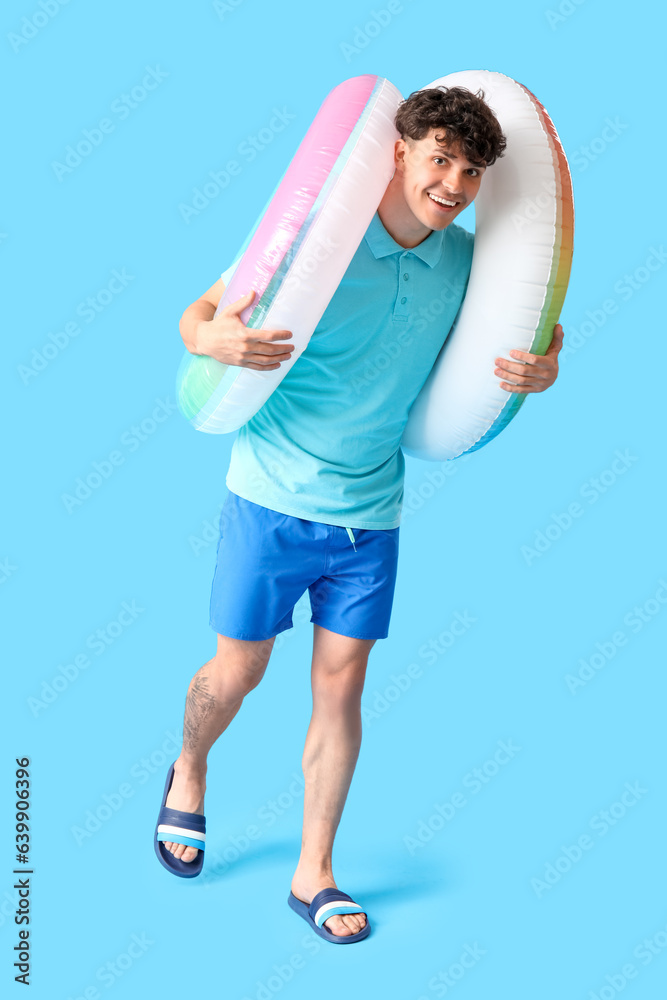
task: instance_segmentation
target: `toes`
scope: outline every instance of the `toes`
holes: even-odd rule
[[[325,921],[324,925],[330,932],[339,936],[349,936],[360,932],[366,924],[366,918],[365,914],[349,914],[347,915],[335,915]]]
[[[365,913],[359,913],[357,914],[334,915],[324,922],[324,927],[332,933],[338,936],[350,936],[362,931],[367,922],[367,918]]]
[[[345,923],[340,915],[335,915],[324,922],[324,925],[330,932],[339,936],[348,936],[353,933]]]
[[[351,933],[357,933],[362,930],[366,922],[365,917],[362,917],[361,914],[351,914],[343,916],[343,920],[349,929],[350,927]]]
[[[198,849],[185,845],[174,842],[163,842],[165,848],[176,858],[186,862],[191,862],[195,860],[198,853]]]

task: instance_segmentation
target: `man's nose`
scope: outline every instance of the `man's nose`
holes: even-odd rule
[[[464,185],[463,174],[455,169],[452,169],[442,180],[442,186],[452,195],[456,197],[462,197],[464,189]]]
[[[442,185],[442,189],[445,195],[457,200],[463,200],[464,197],[462,184],[453,179],[443,179]]]

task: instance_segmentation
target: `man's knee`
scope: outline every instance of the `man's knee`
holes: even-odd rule
[[[319,649],[313,659],[313,672],[316,678],[325,681],[340,690],[347,688],[354,688],[363,684],[370,652],[375,641],[358,640],[354,643],[338,644],[337,648]]]
[[[218,647],[215,659],[217,669],[226,675],[233,674],[239,687],[243,689],[246,693],[252,690],[258,685],[265,673],[274,643],[275,637],[266,640],[256,641],[234,639],[218,634]]]

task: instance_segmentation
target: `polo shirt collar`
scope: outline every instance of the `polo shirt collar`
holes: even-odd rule
[[[376,209],[376,211],[365,234],[365,238],[373,254],[378,259],[396,253],[410,252],[419,258],[432,268],[437,264],[441,256],[445,230],[432,231],[430,235],[416,247],[407,249],[398,244],[390,235],[385,228]]]

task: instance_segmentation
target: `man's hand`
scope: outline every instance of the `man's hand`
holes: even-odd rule
[[[563,328],[559,322],[554,328],[551,342],[544,356],[513,350],[509,352],[512,357],[518,359],[514,363],[502,358],[496,358],[495,362],[498,366],[493,373],[498,376],[512,377],[512,382],[504,381],[499,384],[501,388],[511,393],[519,393],[540,392],[551,386],[555,381],[558,374],[558,362],[557,357],[563,342]]]
[[[215,317],[209,321],[203,320],[198,323],[196,330],[196,353],[210,356],[224,364],[250,368],[262,371],[269,371],[280,367],[281,363],[292,356],[294,345],[285,343],[275,343],[292,337],[292,331],[285,330],[248,329],[240,318],[240,314],[251,304],[255,295],[255,290],[251,291],[226,307]]]

